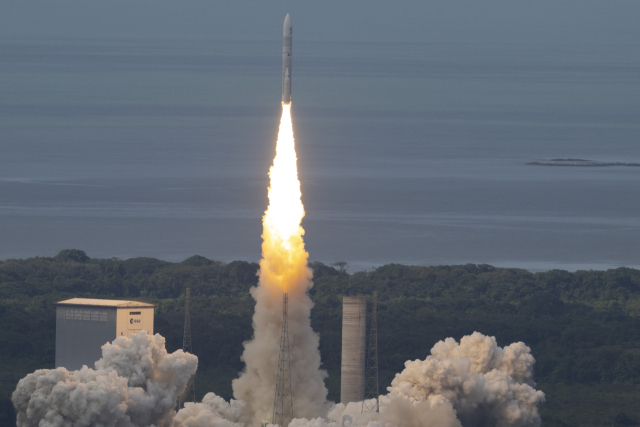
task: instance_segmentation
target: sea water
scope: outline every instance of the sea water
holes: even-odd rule
[[[526,165],[533,160],[560,158],[581,158],[598,161],[640,162],[640,60],[636,45],[421,44],[300,42],[296,44],[292,76],[293,120],[306,216],[303,222],[310,259],[325,262],[348,261],[353,271],[390,263],[427,265],[481,263],[538,270],[557,268],[573,270],[640,266],[640,167],[549,167]],[[280,114],[281,40],[254,42],[103,40],[0,40],[0,259],[51,256],[66,248],[83,249],[92,257],[152,257],[177,262],[195,254],[222,261],[260,259],[261,218],[267,205],[268,170],[273,158]]]

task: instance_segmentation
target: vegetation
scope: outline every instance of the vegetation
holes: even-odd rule
[[[330,374],[326,381],[330,399],[339,400],[342,295],[378,293],[380,387],[383,392],[407,359],[425,359],[434,343],[447,337],[459,338],[476,330],[496,337],[500,346],[521,340],[530,346],[537,361],[535,368],[537,386],[547,394],[547,401],[541,408],[545,426],[639,425],[640,417],[640,271],[624,268],[605,271],[581,271],[574,273],[556,270],[535,274],[525,270],[496,268],[488,265],[471,265],[423,267],[390,264],[368,272],[347,273],[345,264],[335,263],[336,268],[316,262],[309,264],[314,272],[312,326],[321,335],[320,348],[324,367]],[[0,261],[0,425],[15,425],[10,395],[19,379],[38,368],[53,368],[55,351],[55,302],[73,297],[134,299],[156,304],[155,331],[165,336],[169,352],[182,346],[185,288],[191,287],[193,351],[200,358],[196,383],[198,399],[210,390],[228,399],[232,396],[231,381],[242,368],[242,343],[252,337],[251,318],[255,304],[248,291],[257,284],[257,264],[238,261],[226,264],[197,256],[176,264],[153,259],[90,259],[80,250],[65,250],[53,258]]]

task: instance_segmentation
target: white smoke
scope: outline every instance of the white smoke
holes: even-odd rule
[[[397,396],[413,403],[427,402],[432,409],[442,405],[451,406],[457,413],[457,417],[465,426],[480,425],[513,426],[540,426],[540,418],[537,407],[544,399],[544,393],[533,388],[535,384],[532,379],[534,359],[529,348],[522,342],[511,344],[503,349],[498,346],[494,337],[488,337],[474,331],[472,335],[463,337],[459,344],[451,338],[438,342],[431,351],[432,355],[427,357],[424,361],[406,361],[404,370],[395,377],[389,389],[391,397]]]
[[[95,363],[95,369],[84,367],[77,371],[69,371],[64,368],[36,371],[20,380],[12,396],[17,415],[17,427],[85,427],[93,426],[116,427],[145,427],[149,426],[166,427],[172,426],[177,396],[184,392],[188,379],[195,373],[197,366],[197,357],[179,350],[171,354],[166,351],[164,338],[158,334],[151,336],[142,331],[129,337],[120,337],[102,347],[103,358]]]
[[[432,406],[427,402],[411,402],[396,395],[391,394],[380,397],[380,412],[362,412],[362,402],[353,402],[346,405],[337,403],[330,412],[327,421],[317,419],[310,422],[303,420],[294,420],[290,427],[398,427],[460,427],[461,425],[450,403],[446,402],[436,406]],[[375,406],[375,400],[367,401],[369,407]]]
[[[276,294],[264,286],[259,286],[251,291],[256,303],[253,319],[254,337],[252,341],[245,343],[245,348],[242,358],[246,365],[245,371],[233,382],[234,398],[246,402],[246,406],[240,420],[248,425],[257,426],[264,422],[270,422],[272,418],[281,334],[282,314],[282,294]],[[313,304],[306,292],[306,286],[289,289],[288,319],[291,366],[291,378],[294,414],[299,417],[312,418],[326,415],[328,408],[326,401],[327,390],[324,385],[325,371],[320,369],[319,336],[311,329],[310,314]],[[302,281],[303,285],[310,283],[310,279]]]
[[[204,396],[202,403],[185,402],[183,410],[182,408],[174,418],[175,426],[202,427],[244,427],[244,423],[237,423],[245,408],[245,402],[232,399],[229,404],[223,399],[213,393],[209,393]]]
[[[544,394],[534,389],[535,385],[532,379],[534,359],[526,345],[520,341],[501,349],[494,338],[477,332],[462,338],[459,343],[451,338],[438,342],[425,360],[407,361],[404,370],[396,376],[388,389],[389,394],[380,397],[380,412],[362,412],[362,402],[333,405],[326,415],[307,418],[299,414],[293,404],[296,417],[288,427],[483,427],[496,426],[537,427],[541,423],[538,406],[544,399]],[[256,426],[255,422],[242,422],[244,408],[241,402],[232,400],[230,404],[210,392],[201,403],[187,406],[177,414],[176,420],[189,427],[235,427]],[[265,387],[265,400],[272,404],[275,379],[270,388]],[[323,403],[320,395],[314,407],[321,407]],[[276,360],[270,367],[275,373]],[[374,402],[370,401],[368,406],[372,407]]]
[[[457,341],[451,338],[438,342],[425,360],[406,361],[404,370],[396,375],[388,389],[389,393],[380,397],[380,412],[362,412],[362,402],[327,405],[325,401],[326,389],[317,383],[324,375],[318,368],[314,352],[310,362],[301,360],[305,348],[292,352],[292,372],[307,374],[314,366],[318,374],[310,380],[301,382],[312,390],[302,390],[302,386],[294,384],[294,409],[296,417],[288,427],[456,427],[495,426],[538,427],[541,423],[537,405],[544,401],[544,393],[536,390],[532,377],[534,360],[526,344],[519,342],[500,349],[494,338],[476,332]],[[109,427],[256,427],[256,413],[245,399],[227,401],[209,392],[200,403],[188,403],[176,414],[174,410],[178,396],[183,393],[187,382],[196,369],[197,357],[179,350],[171,354],[166,353],[164,338],[159,335],[149,336],[143,331],[129,338],[121,337],[103,347],[103,356],[92,369],[86,368],[70,372],[63,368],[37,371],[20,380],[12,398],[17,411],[18,427],[104,426]],[[271,386],[259,382],[260,388],[248,390],[256,403],[258,389],[264,393],[264,405],[273,408],[276,361],[265,358],[264,366],[258,367],[273,376]],[[317,348],[317,335],[313,334],[307,348]],[[305,418],[303,411],[321,414]],[[304,334],[305,327],[297,329],[293,334]],[[252,378],[245,373],[234,385],[243,378],[247,381]],[[269,422],[271,417],[267,413],[261,421]],[[296,317],[306,314],[303,309]]]
[[[283,293],[288,293],[288,331],[291,381],[294,411],[297,416],[308,418],[318,417],[326,414],[326,389],[323,382],[327,375],[320,367],[319,337],[311,328],[310,315],[313,304],[307,292],[313,285],[312,272],[308,266],[308,254],[305,249],[301,224],[304,213],[297,170],[297,161],[289,103],[284,105],[279,131],[274,162],[269,171],[270,183],[268,193],[269,205],[263,218],[262,251],[258,286],[250,290],[256,302],[253,320],[254,335],[252,340],[244,343],[244,352],[242,358],[246,366],[241,376],[232,383],[235,398],[247,403],[239,421],[255,427],[272,419],[281,338]]]

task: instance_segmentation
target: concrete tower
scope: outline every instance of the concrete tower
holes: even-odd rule
[[[342,354],[341,373],[341,403],[346,404],[350,402],[357,402],[364,400],[365,386],[365,356],[366,334],[366,297],[362,296],[355,296],[351,297],[345,296],[343,300]]]

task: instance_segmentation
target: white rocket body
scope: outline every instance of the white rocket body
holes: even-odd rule
[[[282,78],[282,104],[288,104],[291,102],[291,82],[292,60],[292,28],[290,15],[287,14],[284,21],[283,32],[283,55]]]
[[[290,103],[291,97],[291,85],[290,72],[288,68],[287,68],[285,73],[283,91],[283,103]]]

